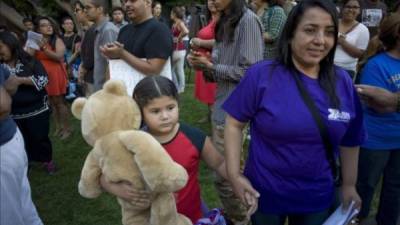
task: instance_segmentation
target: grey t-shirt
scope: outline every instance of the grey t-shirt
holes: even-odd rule
[[[93,73],[94,87],[94,91],[100,90],[103,86],[106,79],[106,72],[108,67],[108,63],[106,58],[102,55],[100,51],[100,47],[108,43],[116,41],[119,30],[119,28],[115,26],[112,22],[109,22],[106,18],[95,28],[96,36],[94,46],[94,64]]]
[[[363,24],[369,29],[370,33],[370,37],[372,37],[376,35],[378,31],[380,24],[380,23],[387,13],[387,7],[385,3],[379,0],[375,2],[374,2],[370,0],[363,0],[359,3],[361,3],[361,17],[360,19]]]

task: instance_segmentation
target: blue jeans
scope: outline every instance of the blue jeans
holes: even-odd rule
[[[360,213],[360,218],[364,218],[368,217],[371,203],[375,189],[383,174],[383,179],[378,212],[376,218],[378,225],[398,225],[399,221],[400,207],[400,149],[392,150],[377,150],[361,149],[359,159],[358,175],[357,190],[362,200],[362,207]]]
[[[325,211],[320,212],[305,214],[280,215],[270,214],[265,214],[258,211],[254,214],[253,215],[251,219],[252,225],[284,225],[287,217],[289,221],[288,225],[319,225],[323,224],[325,220],[330,216],[331,210],[329,209],[323,210]]]

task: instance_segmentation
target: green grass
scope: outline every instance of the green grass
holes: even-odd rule
[[[80,176],[80,172],[87,154],[91,149],[82,138],[80,131],[80,122],[71,117],[70,121],[74,129],[73,135],[65,141],[61,141],[51,136],[53,145],[54,159],[56,163],[58,170],[54,175],[49,176],[39,164],[34,164],[29,173],[32,190],[32,196],[41,217],[45,225],[112,225],[121,224],[120,217],[120,208],[114,197],[105,193],[98,198],[94,199],[86,199],[80,196],[78,192],[78,183]],[[196,122],[207,113],[207,106],[200,103],[193,98],[193,75],[191,75],[186,89],[180,100],[180,120],[200,128],[210,135],[210,124]],[[201,163],[200,178],[203,199],[205,200],[209,207],[214,207],[221,206],[213,185],[213,173]],[[377,207],[377,198],[373,204],[373,212],[375,212]]]

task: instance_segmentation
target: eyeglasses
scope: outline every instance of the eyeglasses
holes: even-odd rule
[[[345,9],[353,9],[356,10],[361,8],[358,6],[344,6]]]

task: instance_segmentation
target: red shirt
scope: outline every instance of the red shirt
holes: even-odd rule
[[[206,135],[198,129],[194,128],[180,122],[180,127],[175,137],[171,141],[162,144],[163,146],[174,161],[183,166],[186,170],[189,176],[189,180],[184,188],[177,192],[177,208],[178,212],[188,217],[194,223],[202,217],[201,204],[200,185],[198,180],[199,170],[199,164],[201,157],[201,150],[202,150],[206,139]]]

